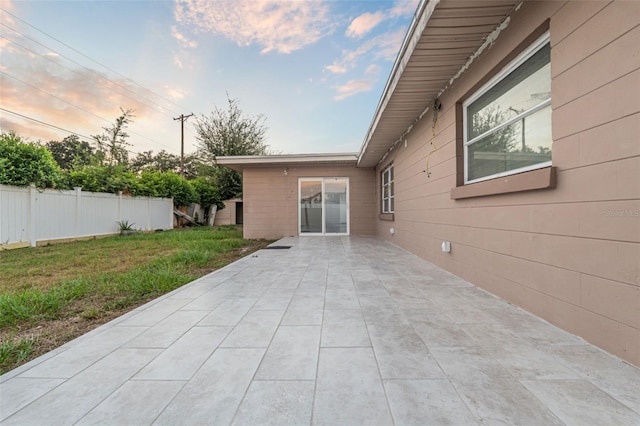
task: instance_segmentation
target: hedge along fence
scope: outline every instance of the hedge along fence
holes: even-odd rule
[[[19,187],[0,185],[0,249],[33,246],[42,243],[96,236],[115,234],[119,232],[118,221],[127,221],[134,224],[133,228],[144,230],[169,229],[173,228],[173,200],[169,198],[133,197],[104,193],[83,192],[80,188],[60,191],[51,189],[41,190],[34,187]]]

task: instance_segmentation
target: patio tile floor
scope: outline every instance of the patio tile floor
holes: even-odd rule
[[[488,424],[595,424],[640,425],[640,370],[401,249],[373,237],[284,238],[273,245],[292,245],[290,250],[262,250],[153,301],[17,369],[0,377],[0,421],[3,425],[88,424],[220,424],[361,425]]]

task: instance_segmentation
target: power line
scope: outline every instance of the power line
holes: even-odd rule
[[[0,107],[0,110],[18,117],[49,127],[74,135],[81,137],[90,142],[95,142],[94,138],[75,132],[60,127],[22,114]],[[142,153],[135,151],[126,148],[122,148],[126,151],[131,154],[139,155]]]
[[[167,110],[172,113],[176,113],[171,110],[155,102],[141,94],[133,91],[121,84],[117,81],[105,76],[103,78],[124,90],[149,102],[149,106],[138,99],[132,98],[124,94],[123,95],[137,102],[149,107],[149,108],[167,116],[173,117],[161,109]],[[24,38],[43,47],[48,50],[55,53],[60,56],[92,73],[97,73],[97,71],[91,69],[48,46],[5,24],[0,22],[0,25],[14,32]],[[63,64],[57,64],[66,69],[68,69],[78,74],[78,72],[62,65]],[[20,45],[5,37],[1,37],[17,45]],[[157,105],[160,109],[153,108],[152,105]],[[47,58],[39,53],[35,53],[39,56]],[[50,62],[57,63],[49,58]],[[144,89],[152,93],[149,89]]]
[[[47,56],[33,50],[4,36],[0,36],[0,38],[4,39],[13,44],[58,66],[83,77],[81,73],[58,62]],[[49,47],[9,27],[4,24],[0,23],[0,25],[4,26],[15,32],[25,38],[70,61],[92,73],[97,73],[96,71],[89,68],[60,53]],[[143,104],[153,110],[171,118],[173,117],[165,111],[163,111],[164,107],[158,104],[153,102],[149,106],[139,100],[124,93],[120,94],[135,102]],[[105,76],[99,76],[126,91],[134,95],[139,95],[116,81]],[[107,89],[111,89],[101,81],[97,81],[99,85]],[[154,108],[152,105],[157,105],[160,109]],[[149,100],[147,97],[143,99]]]
[[[31,84],[23,81],[5,72],[0,70],[0,74],[4,75],[12,79],[30,87],[48,95],[60,101],[80,110],[97,118],[105,121],[108,123],[112,122],[108,119],[91,112],[58,96],[50,93],[45,90]],[[148,137],[140,134],[136,132],[130,131],[130,133],[139,136],[165,148],[172,149],[170,146],[163,144]]]
[[[139,84],[133,80],[121,74],[107,66],[83,53],[73,47],[51,35],[13,14],[5,9],[0,7],[0,11],[1,10],[9,15],[25,24],[30,27],[61,44],[84,57],[108,70],[121,77],[144,90],[149,92],[153,94],[159,98],[164,100],[184,110],[184,108],[173,101],[162,96],[143,86]]]
[[[0,110],[13,115],[35,122],[39,124],[59,130],[73,135],[79,136],[87,140],[92,141],[94,140],[90,137],[53,125],[25,115],[0,107]]]

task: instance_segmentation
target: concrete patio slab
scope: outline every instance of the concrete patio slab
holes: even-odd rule
[[[289,250],[262,250],[149,303],[25,365],[0,377],[0,423],[9,425],[86,424],[238,425],[273,424],[310,425],[537,424],[640,424],[640,370],[401,249],[373,237],[284,238],[274,245],[291,245]]]

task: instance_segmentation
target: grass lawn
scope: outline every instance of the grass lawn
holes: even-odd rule
[[[199,228],[103,238],[89,241],[7,251],[0,251],[0,375],[138,306],[267,245],[267,240],[243,240],[241,232],[234,227],[213,228]]]

